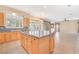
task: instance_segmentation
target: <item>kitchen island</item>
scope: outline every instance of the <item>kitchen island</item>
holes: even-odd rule
[[[22,36],[21,39],[22,37],[21,42],[22,47],[27,51],[25,52],[28,52],[30,54],[46,54],[53,53],[54,49],[54,37],[55,33],[54,32],[50,34],[47,33],[43,35],[38,36],[40,35],[36,35],[33,33],[30,34],[30,31],[29,33],[21,32]],[[43,33],[44,33],[44,32],[43,31]],[[47,35],[46,36],[46,34],[47,34]]]

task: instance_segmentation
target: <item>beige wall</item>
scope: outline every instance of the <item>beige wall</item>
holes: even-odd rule
[[[78,26],[77,21],[69,21],[65,22],[61,22],[60,25],[60,32],[65,33],[77,33],[78,29],[77,28]]]

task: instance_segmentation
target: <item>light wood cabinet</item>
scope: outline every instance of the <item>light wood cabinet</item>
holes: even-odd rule
[[[28,49],[28,37],[27,39],[26,35],[24,35],[24,46],[27,51]]]
[[[11,32],[11,40],[18,40],[23,39],[21,37],[21,33],[18,31],[15,31]]]
[[[28,18],[24,18],[23,22],[23,26],[26,27],[30,26],[29,25],[30,19]]]
[[[11,34],[11,40],[17,40],[17,35],[15,30],[14,32],[9,33]]]
[[[21,34],[18,30],[16,33],[16,39],[18,40],[22,39],[21,36]]]
[[[0,26],[4,26],[4,13],[1,13],[0,11]]]
[[[38,44],[37,46],[38,42],[37,41],[39,40],[35,39],[34,38],[34,37],[28,35],[24,35],[24,33],[22,36],[21,43],[24,49],[29,53],[34,53],[34,54],[38,53]]]
[[[50,44],[49,39],[50,41],[49,36],[45,36],[47,37],[44,37],[40,39],[39,40],[39,53],[43,54],[50,53],[49,48],[49,42]]]
[[[21,44],[25,50],[25,36],[22,34]]]
[[[30,36],[28,34],[26,40],[27,38],[27,49],[28,53],[32,53],[32,39],[34,39]]]
[[[54,51],[54,35],[53,33],[50,37],[49,35],[47,36],[41,37],[39,38],[34,36],[28,35],[15,31],[13,32],[0,32],[0,43],[3,43],[11,41],[20,39],[21,40],[21,44],[28,53],[37,54],[46,54]]]
[[[11,33],[9,32],[5,32],[5,40],[6,42],[11,41]]]
[[[33,38],[32,41],[32,53],[34,54],[38,54],[39,52],[39,39],[35,38]]]
[[[5,33],[1,32],[0,35],[0,43],[4,43],[5,41]]]
[[[53,52],[54,48],[54,37],[50,36],[52,37],[48,36],[50,35],[43,37],[40,38],[29,35],[26,35],[26,34],[21,37],[24,39],[21,39],[21,43],[22,45],[28,53],[37,54],[46,54],[52,52]]]
[[[17,31],[12,31],[14,32],[0,32],[0,43],[4,43],[15,40],[20,40],[21,38],[21,34],[20,36],[21,33]]]
[[[30,36],[22,34],[21,44],[26,51],[28,51],[28,53],[32,53],[32,45],[31,40],[32,38]]]

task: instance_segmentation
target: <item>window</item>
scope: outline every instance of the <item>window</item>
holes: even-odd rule
[[[35,31],[36,30],[40,30],[40,26],[41,26],[39,22],[40,21],[34,20],[33,19],[31,23],[30,21],[30,25],[29,29]]]
[[[22,28],[23,26],[23,16],[16,15],[16,13],[7,13],[6,16],[6,27],[9,28]]]

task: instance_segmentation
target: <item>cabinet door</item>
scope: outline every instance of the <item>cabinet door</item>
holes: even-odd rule
[[[24,18],[23,22],[23,26],[26,27],[27,26],[28,28],[29,24],[29,20],[30,22],[29,18]]]
[[[5,40],[6,42],[11,41],[11,37],[10,39],[11,35],[10,32],[5,32]]]
[[[32,53],[35,54],[39,54],[39,39],[37,38],[33,38],[32,41]]]
[[[3,33],[0,33],[0,43],[4,43],[5,41],[5,33],[1,32]]]
[[[28,51],[28,41],[26,35],[22,34],[21,44],[26,51]]]
[[[24,41],[25,39],[23,33],[22,35],[21,44],[24,48]]]
[[[16,33],[16,39],[19,40],[21,39],[21,34],[18,30]]]
[[[16,32],[11,32],[11,40],[17,40],[17,36]]]
[[[31,36],[30,36],[23,34],[22,35],[21,44],[23,47],[28,53],[32,53],[32,47],[31,38],[32,40]]]
[[[28,51],[28,39],[26,35],[24,35],[24,46],[27,51]]]
[[[39,41],[39,53],[42,54],[46,54],[50,52],[49,49],[49,37],[48,36],[46,37],[40,38]]]
[[[0,26],[4,26],[4,14],[0,12]]]
[[[27,35],[27,46],[28,44],[27,49],[28,53],[32,53],[32,37]]]

